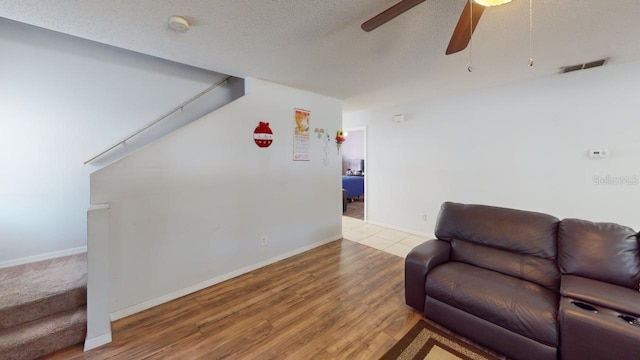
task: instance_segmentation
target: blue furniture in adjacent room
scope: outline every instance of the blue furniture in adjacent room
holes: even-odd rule
[[[346,195],[347,199],[351,199],[359,196],[364,195],[364,176],[360,176],[354,175],[353,176],[347,175],[342,175],[342,188],[346,191]]]

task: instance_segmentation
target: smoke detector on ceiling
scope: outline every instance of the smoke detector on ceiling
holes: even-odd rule
[[[184,32],[190,29],[190,25],[188,21],[188,20],[183,17],[174,15],[169,18],[169,27],[174,30],[178,32]]]

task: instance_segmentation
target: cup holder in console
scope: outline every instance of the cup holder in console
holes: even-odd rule
[[[571,301],[571,302],[573,305],[585,310],[595,313],[598,313],[598,310],[594,307],[585,303],[580,302],[576,301]]]
[[[633,317],[625,315],[618,315],[619,318],[628,323],[632,325],[640,327],[640,319]]]

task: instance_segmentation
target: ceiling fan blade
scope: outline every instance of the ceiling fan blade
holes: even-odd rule
[[[467,1],[467,3],[461,15],[453,33],[450,42],[446,51],[446,55],[454,54],[465,49],[470,42],[471,36],[477,25],[485,7],[474,2]],[[471,30],[471,21],[473,21],[472,29]]]
[[[362,24],[361,27],[364,31],[369,32],[384,24],[389,21],[407,11],[417,5],[425,1],[426,0],[402,0],[386,10],[367,21]]]

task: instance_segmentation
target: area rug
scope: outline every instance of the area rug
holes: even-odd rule
[[[409,332],[384,355],[380,358],[383,360],[457,360],[461,359],[466,360],[500,360],[501,358],[495,356],[471,344],[466,342],[452,334],[447,333],[424,321],[419,321]]]

